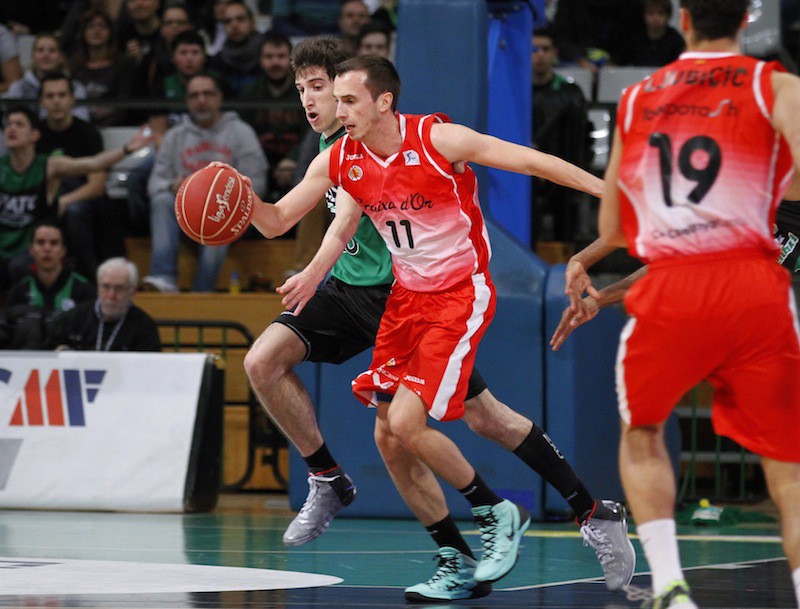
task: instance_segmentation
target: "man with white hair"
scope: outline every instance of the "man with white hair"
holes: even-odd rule
[[[136,265],[123,257],[107,259],[98,267],[97,274],[98,298],[94,301],[83,303],[55,318],[48,341],[48,348],[105,351],[161,351],[161,345],[156,323],[148,314],[131,303],[138,281],[138,271]]]

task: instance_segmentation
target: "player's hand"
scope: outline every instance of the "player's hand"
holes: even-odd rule
[[[562,345],[576,327],[594,318],[598,313],[600,309],[598,301],[592,296],[587,296],[581,300],[578,311],[573,311],[572,307],[568,306],[562,313],[561,319],[550,340],[551,347],[555,352]]]
[[[219,161],[213,161],[208,164],[212,167],[224,168],[229,170],[237,174],[246,184],[246,186],[252,190],[252,183],[251,179],[247,176],[241,173],[234,167],[227,163]]]
[[[304,270],[290,277],[280,286],[276,290],[277,293],[285,295],[281,302],[287,311],[291,311],[296,315],[300,313],[306,304],[314,295],[322,279],[307,269]]]
[[[137,151],[148,145],[155,140],[151,130],[146,124],[139,129],[137,131],[131,139],[126,143],[125,147],[130,154]]]
[[[567,265],[565,277],[566,283],[565,290],[570,302],[570,309],[577,315],[583,306],[582,300],[585,293],[599,301],[600,296],[599,292],[593,287],[591,280],[583,264],[571,259]]]

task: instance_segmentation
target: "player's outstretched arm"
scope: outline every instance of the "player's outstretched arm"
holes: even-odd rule
[[[431,139],[434,147],[452,163],[457,161],[464,160],[499,169],[543,178],[558,184],[599,197],[603,190],[603,181],[590,173],[558,157],[488,135],[482,134],[462,125],[447,123],[439,123],[432,126]]]
[[[283,294],[282,304],[289,310],[294,310],[295,314],[299,313],[311,297],[315,294],[317,287],[332,268],[357,230],[363,212],[351,196],[340,187],[337,192],[336,205],[336,213],[333,220],[326,231],[319,249],[307,267],[300,272],[290,277],[284,284],[277,288],[277,292]]]
[[[317,205],[326,192],[333,184],[328,175],[328,168],[330,153],[330,148],[319,154],[311,163],[303,179],[283,197],[273,205],[264,202],[256,195],[252,223],[266,238],[273,238],[282,235],[290,229]]]
[[[152,135],[145,135],[144,129],[140,129],[123,147],[101,152],[93,156],[76,158],[67,156],[49,157],[47,169],[49,178],[58,178],[66,176],[80,176],[107,169],[128,155],[146,146],[154,140]]]

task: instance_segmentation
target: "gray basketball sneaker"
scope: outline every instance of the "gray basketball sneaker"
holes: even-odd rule
[[[584,539],[584,545],[588,545],[594,549],[604,573],[606,586],[610,591],[619,591],[629,584],[635,571],[636,558],[634,549],[628,536],[627,511],[621,503],[603,499],[602,504],[612,512],[612,519],[601,518],[594,515],[582,523],[581,529]]]
[[[356,495],[356,488],[349,476],[343,473],[325,475],[308,475],[309,492],[304,504],[283,535],[283,541],[286,546],[300,546],[320,536],[326,529],[339,511],[351,503]],[[335,471],[342,472],[338,467]]]

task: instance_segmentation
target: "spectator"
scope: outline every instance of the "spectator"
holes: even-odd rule
[[[180,34],[194,29],[189,19],[189,14],[185,5],[181,2],[174,0],[172,4],[167,4],[162,16],[160,31],[160,37],[155,41],[156,46],[153,57],[154,65],[149,68],[153,71],[152,84],[150,91],[151,95],[159,82],[174,70],[172,55],[174,40]]]
[[[8,89],[6,97],[14,99],[22,99],[39,100],[40,83],[45,74],[52,72],[67,72],[66,59],[62,51],[58,37],[49,33],[37,34],[33,44],[31,60],[31,67],[23,74],[22,78],[12,83]],[[74,97],[82,101],[88,97],[83,84],[77,83],[74,86]],[[87,121],[91,120],[87,106],[73,109],[75,116]]]
[[[343,41],[355,54],[358,50],[360,29],[370,20],[370,13],[366,4],[361,0],[345,0],[341,3],[338,24],[339,33]]]
[[[639,3],[628,0],[559,0],[552,28],[554,40],[560,51],[560,59],[566,63],[576,64],[590,70],[594,73],[608,61],[618,62],[621,48],[632,31],[641,26],[642,17]]]
[[[110,201],[105,195],[106,171],[102,170],[85,175],[64,177],[56,194],[60,213],[63,219],[68,247],[73,255],[75,271],[87,277],[93,277],[97,263],[105,259],[125,254],[123,220],[124,202]],[[36,145],[37,152],[49,155],[66,155],[72,157],[88,157],[103,151],[102,137],[96,127],[72,115],[74,100],[71,80],[62,73],[52,73],[45,76],[42,81],[40,103],[46,117],[40,128],[40,138]]]
[[[534,48],[532,60],[533,106],[533,144],[534,148],[560,157],[584,169],[589,166],[592,156],[588,105],[579,86],[569,82],[554,72],[554,67],[558,60],[558,53],[551,30],[545,28],[534,31],[532,40]],[[537,240],[575,241],[576,205],[581,195],[577,191],[563,187],[546,180],[535,179],[532,192],[531,244],[535,245]]]
[[[159,16],[160,0],[125,0],[125,7],[131,21],[120,26],[118,42],[120,51],[126,55],[136,66],[136,72],[133,78],[133,91],[135,95],[146,96],[152,91],[152,86],[155,81],[156,52],[158,48],[166,48],[161,38],[161,21]]]
[[[212,57],[209,67],[223,74],[233,97],[238,97],[248,85],[257,81],[261,74],[261,70],[259,66],[259,56],[261,48],[261,35],[256,29],[255,19],[251,10],[242,0],[233,0],[225,6],[224,19],[226,34],[226,40],[218,54]]]
[[[68,10],[58,30],[61,37],[62,47],[66,55],[70,57],[74,55],[79,45],[80,39],[79,33],[85,14],[90,11],[99,11],[109,16],[116,32],[119,30],[121,12],[124,0],[72,0]],[[118,40],[115,35],[115,45]]]
[[[132,303],[138,281],[138,272],[136,266],[125,258],[113,258],[104,262],[97,270],[98,297],[95,301],[82,303],[54,318],[47,344],[48,348],[59,350],[67,349],[103,351],[161,351],[161,344],[156,323],[148,314]]]
[[[22,71],[14,35],[4,26],[0,23],[0,94],[7,91],[12,82],[16,81],[22,77]]]
[[[242,92],[241,100],[258,102],[258,109],[244,112],[241,117],[254,128],[270,167],[275,170],[283,159],[293,159],[296,155],[298,146],[308,128],[304,110],[297,103],[297,92],[291,67],[291,42],[285,35],[275,32],[269,32],[264,35],[260,56],[260,66],[263,72],[259,80],[251,84]]]
[[[73,83],[80,83],[86,90],[88,100],[108,99],[113,100],[128,97],[131,91],[129,75],[134,67],[131,59],[119,55],[113,21],[108,14],[100,10],[91,9],[84,14],[80,24],[76,49],[71,60]],[[93,105],[88,108],[93,125],[102,126],[126,124],[126,114],[123,108],[109,106]]]
[[[36,153],[35,145],[40,136],[38,120],[35,113],[26,106],[14,106],[7,111],[4,132],[5,143],[9,154],[0,157],[0,289],[4,289],[22,279],[31,260],[28,248],[31,241],[33,227],[37,221],[56,214],[55,196],[63,177],[87,174],[107,168],[119,161],[126,155],[147,145],[150,139],[138,133],[121,149],[106,151],[92,157],[75,158],[64,156],[48,156]]]
[[[65,267],[66,247],[60,224],[45,220],[36,225],[29,250],[34,263],[29,273],[10,290],[6,302],[6,307],[0,319],[0,347],[14,349],[44,349],[52,318],[58,313],[70,310],[78,303],[96,300],[95,287],[84,277]]]
[[[150,223],[152,243],[151,272],[142,282],[146,287],[164,292],[178,291],[177,264],[180,231],[174,213],[174,196],[179,186],[188,175],[214,161],[228,162],[251,179],[256,193],[265,193],[266,183],[267,163],[253,129],[232,112],[221,113],[223,97],[220,87],[213,77],[206,75],[196,75],[187,83],[187,104],[191,120],[182,122],[168,130],[158,151],[152,173],[148,182],[148,192],[150,196]],[[214,291],[218,274],[229,246],[200,246],[200,251],[198,272],[193,281],[193,291]]]
[[[357,52],[358,55],[375,55],[389,59],[391,54],[391,33],[382,22],[372,20],[365,24],[360,30],[358,39]]]
[[[669,24],[673,9],[672,0],[642,0],[644,25],[629,33],[626,44],[620,58],[620,65],[649,66],[661,67],[676,60],[686,47],[683,36]]]

